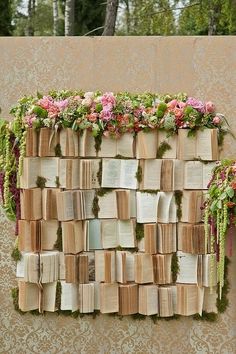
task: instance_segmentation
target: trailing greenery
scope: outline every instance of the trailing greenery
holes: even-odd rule
[[[62,229],[61,225],[60,225],[57,230],[57,239],[54,245],[54,248],[61,252],[63,251],[62,238]]]
[[[178,220],[180,220],[182,216],[182,200],[183,192],[181,191],[175,191],[174,193],[175,201],[177,208],[177,216]]]
[[[142,167],[139,165],[135,176],[138,182],[141,183],[142,181]]]
[[[144,224],[140,223],[136,223],[136,240],[140,241],[144,236]]]
[[[22,256],[21,252],[19,251],[18,246],[15,246],[11,254],[12,259],[17,262],[21,260]]]
[[[119,245],[120,246],[118,246],[114,249],[117,251],[127,251],[131,253],[135,253],[138,252],[138,247],[126,248]]]
[[[97,189],[96,192],[97,196],[102,197],[109,193],[113,191],[113,189],[111,188],[99,188],[101,189]]]
[[[99,199],[97,193],[96,193],[93,200],[92,211],[94,215],[95,218],[98,218],[98,214],[100,209],[99,204]]]
[[[213,312],[209,312],[209,313],[205,311],[204,312],[203,310],[202,315],[198,314],[198,313],[192,316],[194,320],[203,321],[216,322],[218,319],[218,314]]]
[[[101,150],[102,136],[102,134],[98,134],[98,135],[94,137],[95,141],[95,142],[94,146],[97,153]]]
[[[163,140],[158,148],[156,156],[157,159],[162,159],[164,155],[167,151],[171,150],[171,146],[165,141],[164,142]]]
[[[102,158],[99,163],[99,168],[97,173],[97,177],[100,187],[102,183]]]
[[[228,267],[230,263],[230,261],[228,257],[226,255],[225,259],[224,278],[224,284],[222,288],[221,297],[221,299],[218,295],[216,306],[217,304],[217,309],[219,313],[224,313],[227,308],[229,304],[228,295],[230,287],[228,276]]]
[[[56,287],[56,295],[55,306],[59,311],[61,308],[61,296],[62,290],[61,283],[62,282],[58,281]]]
[[[41,189],[44,189],[46,185],[47,179],[41,176],[38,176],[36,182],[37,187]]]
[[[56,143],[55,150],[55,156],[58,157],[62,157],[61,145],[58,143],[57,145]]]
[[[22,311],[19,309],[19,289],[20,288],[16,287],[12,289],[11,290],[11,297],[12,295],[14,309],[22,315],[23,315],[26,313]]]
[[[176,282],[178,273],[179,273],[179,266],[178,257],[176,253],[174,253],[172,254],[171,265],[172,281],[175,282]]]
[[[128,160],[132,159],[132,157],[126,157],[122,155],[118,154],[113,158],[117,159],[121,159]]]

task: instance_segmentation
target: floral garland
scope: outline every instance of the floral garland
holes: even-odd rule
[[[219,282],[219,298],[222,298],[222,290],[224,286],[225,250],[227,240],[228,242],[229,254],[232,255],[233,227],[236,222],[236,161],[230,160],[221,160],[213,170],[212,177],[208,185],[208,189],[207,198],[204,205],[205,211],[205,232],[206,238],[210,237],[211,243],[211,252],[217,252],[217,270]]]

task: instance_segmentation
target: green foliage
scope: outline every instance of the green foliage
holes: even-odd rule
[[[98,135],[94,137],[95,141],[95,145],[94,145],[96,152],[100,151],[101,147],[102,139],[102,134],[98,134]]]
[[[95,29],[104,25],[105,18],[106,4],[103,0],[75,0],[75,35],[83,35]],[[102,35],[103,28],[93,32],[92,35]]]
[[[61,145],[58,143],[57,145],[56,143],[55,149],[55,153],[56,157],[62,157]]]
[[[99,169],[97,173],[97,178],[100,186],[101,186],[102,180],[102,158],[99,163]]]
[[[178,220],[180,220],[182,216],[182,200],[183,192],[181,191],[175,191],[174,193],[175,201],[177,208],[177,216]]]
[[[38,176],[36,182],[37,187],[43,189],[45,188],[46,182],[47,181],[46,178],[42,177],[43,176]]]
[[[12,9],[11,5],[12,1],[10,0],[0,0],[0,36],[11,36],[13,27],[12,24]]]
[[[230,261],[228,257],[225,257],[225,261],[224,276],[224,284],[222,288],[221,300],[218,296],[217,301],[217,308],[219,313],[224,313],[227,308],[229,304],[228,295],[228,294],[230,287],[228,276],[228,268]]]
[[[138,223],[136,223],[136,238],[137,240],[141,240],[144,236],[144,224]]]
[[[95,218],[98,218],[98,213],[100,209],[99,204],[99,200],[97,194],[96,194],[93,200],[92,212],[93,212]]]
[[[60,188],[60,183],[59,176],[56,176],[55,183],[56,187],[59,188]]]
[[[171,265],[172,281],[175,282],[176,282],[178,273],[179,273],[179,267],[178,258],[176,253],[174,253],[172,254]]]
[[[101,188],[96,191],[97,196],[102,197],[108,193],[112,192],[114,190],[111,188]]]
[[[164,155],[167,151],[171,150],[171,146],[165,141],[162,141],[158,148],[156,156],[157,159],[162,159]]]
[[[20,261],[22,257],[22,255],[18,248],[18,245],[16,245],[13,249],[12,253],[11,254],[12,259],[17,262],[18,261]]]
[[[196,320],[201,321],[216,322],[218,319],[218,314],[213,312],[209,312],[209,313],[204,311],[203,310],[202,315],[201,315],[197,313],[198,314],[193,315],[193,319]]]
[[[54,245],[54,248],[61,252],[63,251],[62,242],[62,228],[60,225],[57,230],[57,239]]]
[[[26,313],[22,311],[19,308],[19,291],[18,287],[11,289],[11,294],[13,302],[14,309],[18,312],[23,315],[24,314]]]
[[[135,176],[138,182],[141,183],[142,181],[142,169],[140,165],[139,165]]]

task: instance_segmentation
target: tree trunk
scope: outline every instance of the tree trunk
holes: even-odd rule
[[[58,0],[53,0],[53,35],[56,36],[58,35]]]
[[[33,20],[34,22],[35,8],[35,0],[28,0],[28,22],[27,31],[27,36],[34,36],[34,25]]]
[[[65,36],[73,36],[74,34],[74,17],[75,5],[75,1],[73,0],[66,0],[65,5]]]
[[[120,0],[107,0],[106,13],[104,30],[102,36],[114,36],[115,32],[115,26],[116,22],[117,12],[119,1]]]

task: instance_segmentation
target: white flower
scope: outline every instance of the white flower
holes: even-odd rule
[[[43,122],[44,122],[45,127],[50,127],[51,125],[52,120],[48,118],[45,118]]]
[[[93,99],[94,97],[94,92],[86,92],[84,95],[85,99],[89,99],[87,98]]]
[[[85,106],[90,107],[92,103],[92,99],[90,98],[86,98],[82,100],[81,104]]]

